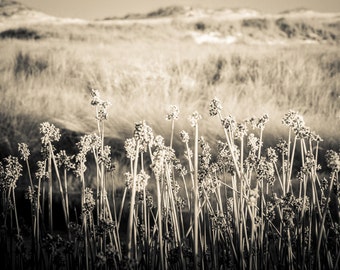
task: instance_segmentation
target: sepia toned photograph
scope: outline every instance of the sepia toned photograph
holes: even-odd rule
[[[122,269],[143,270],[230,270],[340,270],[340,2],[336,0],[209,0],[0,0],[0,270],[118,270]]]

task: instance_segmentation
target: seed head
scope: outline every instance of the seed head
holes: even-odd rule
[[[334,172],[339,172],[340,170],[340,154],[336,152],[333,150],[329,150],[326,152],[326,156],[327,166]]]
[[[43,135],[41,139],[43,145],[47,145],[52,142],[55,141],[59,141],[61,135],[60,134],[60,130],[54,126],[54,125],[47,122],[44,122],[40,124],[40,133]]]
[[[198,125],[198,121],[202,119],[202,116],[196,111],[193,113],[192,113],[191,117],[190,115],[188,119],[192,127],[196,127]]]
[[[84,152],[80,152],[76,155],[75,160],[76,164],[74,172],[75,173],[77,177],[79,177],[84,174],[87,168],[85,164],[86,162],[86,154],[82,153]]]
[[[251,134],[249,134],[248,138],[247,145],[250,149],[251,152],[254,153],[259,149],[260,145],[261,141],[260,143],[259,137],[258,139],[252,132]]]
[[[166,120],[170,121],[173,120],[178,120],[179,112],[179,108],[175,105],[170,105],[169,112],[166,116]]]
[[[289,155],[288,154],[288,144],[285,140],[281,138],[280,140],[279,138],[279,141],[276,146],[277,151],[285,156]]]
[[[272,162],[267,162],[263,156],[259,161],[258,165],[256,169],[257,179],[260,181],[266,180],[272,186],[275,180],[275,172],[274,167]]]
[[[137,192],[141,192],[142,191],[146,188],[148,181],[148,179],[151,177],[143,170],[142,169],[138,175],[137,174],[136,188]]]
[[[222,124],[223,127],[230,132],[234,132],[236,129],[237,124],[235,118],[230,115],[229,116],[224,118],[224,119],[221,120]]]
[[[21,157],[20,158],[26,161],[27,161],[30,154],[30,152],[27,144],[23,143],[19,143],[18,146],[18,150]]]
[[[82,211],[85,216],[88,216],[93,210],[95,206],[95,201],[93,196],[93,192],[89,187],[85,188],[84,201],[83,207]]]
[[[68,171],[75,168],[75,164],[72,161],[73,158],[74,160],[74,155],[70,156],[67,155],[65,150],[61,150],[60,152],[56,154],[56,157],[57,165],[60,169],[62,167]]]
[[[164,147],[164,139],[161,135],[157,135],[154,140],[154,144],[155,146],[160,148]]]
[[[107,108],[111,105],[109,102],[101,100],[100,94],[98,90],[92,89],[91,92],[92,99],[91,101],[91,105],[96,107],[96,119],[100,121],[106,120],[107,118],[108,113],[107,112]]]
[[[9,156],[6,158],[4,158],[3,165],[1,166],[0,173],[1,178],[2,178],[0,182],[0,190],[4,191],[9,189],[10,188],[14,188],[16,187],[16,183],[19,178],[22,174],[22,166],[19,162],[17,157]]]
[[[269,118],[268,114],[264,114],[263,116],[258,119],[256,127],[259,129],[264,129],[265,125],[269,120]]]
[[[129,138],[125,140],[125,144],[124,145],[127,157],[128,158],[132,160],[134,160],[136,155],[136,142],[135,138]]]
[[[291,110],[289,112],[285,114],[282,120],[282,123],[287,126],[294,129],[298,129],[306,125],[305,124],[305,123],[302,116],[298,114],[299,113]]]
[[[188,133],[186,131],[182,130],[180,133],[180,137],[182,141],[182,142],[187,143],[188,143],[190,138]]]
[[[277,162],[278,158],[278,156],[274,148],[270,147],[266,149],[267,153],[267,156],[270,162],[275,163]]]
[[[153,143],[154,137],[152,128],[145,123],[145,121],[141,121],[137,123],[135,123],[134,137],[136,141],[140,140],[141,145],[145,146],[148,144],[152,145]]]
[[[43,161],[37,161],[37,166],[38,168],[35,174],[35,177],[38,179],[45,180],[49,178],[49,174],[46,170],[46,163]]]
[[[91,89],[91,97],[92,95],[91,105],[96,106],[102,102],[102,99],[101,101],[99,90],[93,89]]]
[[[211,102],[209,108],[209,112],[210,116],[215,116],[220,113],[223,108],[219,99],[215,97]]]
[[[248,131],[247,127],[245,123],[240,123],[236,125],[238,126],[237,127],[235,131],[235,138],[238,138],[243,139],[243,137],[247,135],[247,131]]]
[[[81,153],[85,155],[90,151],[92,151],[100,148],[101,146],[101,139],[97,134],[93,133],[94,134],[87,134],[81,137],[80,142],[77,143],[77,145]]]
[[[98,163],[100,164],[104,164],[104,165],[107,169],[111,168],[112,164],[111,159],[111,146],[105,145],[102,150],[100,147],[98,155]]]

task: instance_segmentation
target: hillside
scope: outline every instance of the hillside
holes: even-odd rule
[[[166,7],[144,14],[129,14],[121,18],[115,17],[92,21],[73,18],[57,18],[32,9],[16,2],[6,1],[0,5],[0,27],[1,37],[7,37],[6,31],[10,30],[9,38],[14,37],[13,32],[17,28],[38,26],[42,28],[51,26],[79,25],[95,27],[113,27],[128,28],[132,26],[149,28],[171,30],[170,34],[174,37],[190,38],[198,43],[217,43],[228,44],[232,43],[253,44],[265,43],[270,45],[277,44],[283,44],[287,42],[300,43],[323,43],[338,44],[340,37],[340,14],[334,13],[320,13],[304,9],[285,11],[279,14],[265,14],[258,11],[246,9],[220,9],[216,10],[176,6]]]

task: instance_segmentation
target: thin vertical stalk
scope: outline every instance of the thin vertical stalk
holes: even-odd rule
[[[199,220],[198,213],[199,209],[198,208],[198,201],[199,197],[198,190],[198,123],[197,125],[196,123],[195,128],[194,157],[194,251],[194,269],[198,269],[198,259],[199,253],[198,240],[199,242],[198,235],[198,229],[199,223],[198,225]]]
[[[64,168],[64,182],[65,194],[65,198],[66,214],[67,222],[70,222],[69,221],[69,206],[68,191],[67,174],[66,168]],[[67,229],[69,233],[68,232],[69,236],[69,240],[70,239],[69,224],[69,223],[67,223]]]
[[[156,177],[157,198],[157,211],[158,231],[158,237],[160,256],[160,264],[159,268],[163,270],[164,268],[164,258],[163,241],[162,222],[162,198],[160,185],[161,177]]]
[[[173,143],[174,129],[175,121],[173,118],[171,121],[171,135],[170,144],[170,148],[172,148]]]
[[[53,191],[52,172],[52,152],[51,154],[52,148],[49,149],[48,164],[48,174],[49,178],[48,185],[48,203],[49,217],[48,221],[49,229],[50,233],[53,233],[53,211],[52,207],[53,199]]]
[[[324,208],[322,215],[322,219],[319,225],[319,232],[317,244],[316,255],[317,255],[318,269],[321,269],[320,250],[323,233],[325,229],[324,226],[325,221],[326,217],[328,204],[330,200],[330,196],[333,186],[335,173],[333,171],[331,178],[329,186],[328,195],[326,199],[325,205]]]
[[[17,235],[20,235],[20,230],[19,225],[17,212],[16,201],[14,189],[14,187],[11,187],[12,191],[13,203],[15,218],[17,230]]]
[[[134,162],[133,177],[132,189],[131,194],[130,211],[129,215],[127,231],[128,247],[128,258],[131,259],[133,258],[132,243],[133,222],[134,218],[134,213],[135,201],[136,191],[137,171],[138,164],[139,150],[139,146],[140,142],[138,139],[136,147],[136,153]]]

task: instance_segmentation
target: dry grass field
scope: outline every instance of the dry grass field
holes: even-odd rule
[[[256,269],[264,265],[266,269],[322,269],[336,269],[339,263],[340,239],[335,237],[339,222],[339,189],[340,109],[340,14],[298,10],[275,14],[265,14],[250,10],[204,10],[176,7],[165,8],[146,14],[130,14],[122,18],[109,18],[91,21],[52,17],[15,3],[0,4],[0,168],[0,178],[9,185],[1,184],[3,220],[19,236],[22,229],[18,222],[14,190],[16,186],[31,188],[30,202],[32,239],[30,266],[49,267],[62,255],[64,269],[122,269],[123,265],[135,269],[166,269],[174,261],[173,270],[194,267]],[[53,232],[52,198],[58,200],[61,220],[65,221],[68,241],[51,253],[43,244],[49,236],[52,247],[59,239]],[[69,155],[76,155],[76,178],[58,163],[62,159],[56,153],[64,148]],[[13,259],[1,258],[9,269],[24,269],[25,262],[24,251]],[[19,243],[12,235],[1,232],[1,250]],[[178,166],[174,153],[188,168],[188,175],[177,174]],[[109,151],[117,171],[108,173],[106,160]],[[18,147],[18,143],[27,143],[31,153],[29,160]],[[287,142],[288,155],[276,144],[281,137]],[[20,166],[9,155],[23,156],[24,172]],[[86,155],[92,151],[86,174],[80,165],[85,165]],[[164,137],[164,144],[159,141],[153,143],[153,134]],[[71,208],[78,193],[80,197],[74,214]],[[322,142],[315,138],[306,126],[322,137]],[[271,150],[275,148],[282,155],[275,159]],[[183,139],[184,129],[191,139],[189,144]],[[103,221],[107,226],[103,235],[98,231],[103,225]],[[67,253],[66,246],[71,243],[74,250]],[[152,174],[148,188],[145,183],[150,178],[144,172]],[[74,237],[76,228],[83,238]],[[18,179],[11,170],[24,175]],[[149,199],[154,200],[154,206],[149,208]],[[172,105],[179,107],[178,121],[176,111]],[[56,130],[45,122],[53,124],[61,130]],[[44,182],[45,176],[55,182]],[[247,135],[243,129],[248,124],[249,128]],[[215,164],[224,167],[216,171]],[[176,207],[181,201],[185,207]],[[307,130],[306,138],[300,133]],[[190,147],[193,157],[188,157]],[[99,137],[91,137],[94,131]],[[287,114],[291,110],[299,112]],[[244,122],[254,116],[252,121]]]
[[[211,121],[207,115],[207,107],[212,97],[219,97],[225,105],[227,114],[233,115],[239,120],[265,113],[270,115],[270,133],[275,137],[281,137],[280,120],[289,109],[299,111],[305,118],[307,123],[322,136],[331,147],[339,147],[339,109],[340,105],[339,90],[340,75],[339,30],[339,17],[335,15],[305,14],[255,15],[249,18],[249,11],[230,14],[198,16],[192,10],[189,17],[182,14],[186,10],[170,8],[151,13],[138,20],[131,15],[126,19],[95,21],[70,21],[66,19],[35,21],[20,25],[17,21],[7,24],[7,18],[3,18],[0,36],[1,115],[3,124],[1,129],[2,145],[15,148],[18,141],[29,141],[37,136],[31,136],[32,128],[42,121],[48,120],[63,128],[78,132],[92,132],[96,124],[91,119],[92,113],[87,107],[90,89],[99,89],[104,97],[112,104],[109,110],[110,117],[106,135],[123,140],[131,131],[135,122],[145,119],[159,133],[164,136],[170,131],[164,117],[170,104],[177,104],[181,111],[179,131],[187,125],[187,117],[194,109],[202,113],[206,130],[203,135],[213,138],[221,134],[215,132]],[[30,13],[21,16],[29,17]]]

